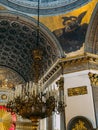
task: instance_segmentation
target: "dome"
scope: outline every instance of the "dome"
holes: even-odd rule
[[[76,8],[81,6],[85,4],[91,0],[40,0],[40,14],[43,15],[55,15],[60,13],[64,13]],[[1,0],[0,2],[6,6],[8,6],[13,9],[18,10],[25,13],[32,14],[36,15],[37,13],[38,1],[36,0]]]

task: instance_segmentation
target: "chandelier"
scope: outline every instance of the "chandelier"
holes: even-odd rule
[[[64,101],[63,84],[63,78],[62,78],[57,82],[56,83],[57,87],[55,87],[50,89],[49,90],[47,86],[46,88],[44,85],[43,79],[42,79],[40,74],[42,70],[41,69],[43,57],[42,58],[43,53],[39,47],[39,10],[39,0],[38,1],[38,15],[37,32],[37,39],[36,47],[33,51],[32,53],[33,59],[33,65],[34,71],[33,69],[34,75],[34,81],[30,81],[24,84],[20,84],[17,86],[16,86],[14,91],[13,92],[13,98],[11,97],[8,102],[6,107],[8,111],[16,113],[16,114],[21,116],[22,118],[29,119],[32,121],[33,126],[33,130],[37,130],[38,124],[39,124],[39,120],[47,117],[51,116],[53,112],[60,113],[64,111],[65,105]]]
[[[40,119],[42,119],[51,116],[53,112],[56,112],[58,114],[65,111],[64,110],[65,107],[64,98],[62,94],[63,90],[61,87],[63,86],[59,86],[58,91],[57,89],[55,90],[53,89],[44,91],[42,88],[40,90],[41,85],[40,87],[39,83],[32,83],[32,80],[31,82],[24,84],[16,86],[16,90],[15,88],[13,95],[14,93],[14,97],[12,100],[12,96],[9,100],[6,107],[9,112],[13,113],[13,112],[17,114],[23,118],[25,119],[29,119],[31,120],[33,124],[32,124],[35,129],[36,126],[36,129],[34,130],[37,130],[38,124]],[[58,92],[59,89],[59,94]],[[58,88],[58,85],[57,86]]]

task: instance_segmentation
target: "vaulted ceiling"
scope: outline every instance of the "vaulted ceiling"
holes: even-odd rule
[[[0,66],[8,67],[16,72],[21,76],[22,76],[25,81],[27,81],[32,80],[33,76],[32,75],[32,69],[33,59],[32,52],[36,47],[36,40],[37,42],[36,33],[36,21],[31,20],[25,21],[21,17],[17,16],[15,18],[15,14],[11,16],[4,16],[0,15]],[[59,58],[57,57],[61,57],[60,46],[57,45],[55,39],[50,32],[47,35],[47,31],[45,32],[42,26],[40,29],[39,47],[42,51],[43,52],[42,57],[42,63],[40,67],[42,67],[39,69],[43,70],[43,73],[45,73],[45,71],[49,69],[49,67]],[[31,22],[33,23],[30,23]],[[50,36],[49,34],[50,33]]]
[[[26,81],[28,81],[32,80],[34,75],[33,76],[32,68],[34,69],[33,67],[34,59],[32,55],[32,51],[36,48],[36,40],[37,42],[36,33],[37,21],[31,17],[37,15],[38,11],[38,1],[34,0],[21,0],[23,1],[17,0],[0,0],[0,3],[10,11],[1,11],[0,14],[0,66],[4,68],[4,67],[8,69],[8,73],[10,69],[11,70],[20,76],[20,80],[21,82],[22,78]],[[64,54],[64,47],[66,48],[66,52],[69,52],[78,50],[83,45],[83,41],[80,38],[81,38],[78,32],[78,36],[75,31],[79,30],[72,30],[72,38],[76,34],[76,38],[79,37],[78,44],[76,44],[78,39],[75,39],[77,41],[73,45],[74,39],[69,38],[70,39],[65,38],[71,34],[68,31],[66,34],[66,30],[65,27],[52,33],[47,27],[40,23],[40,40],[39,47],[42,51],[43,52],[42,57],[42,63],[40,66],[41,71],[42,69],[42,74],[46,74],[44,73],[56,62],[58,58],[66,56]],[[65,0],[40,0],[40,15],[44,17],[46,15],[50,16],[51,15],[59,15],[81,6],[84,5],[90,1],[91,0]],[[56,35],[54,37],[55,32],[63,32],[63,33],[60,38],[62,38],[60,40],[55,37]],[[84,30],[84,26],[80,25],[81,24],[77,22],[78,17],[75,17],[76,19],[77,24],[79,25],[78,27],[80,30],[82,26]],[[70,16],[72,17],[62,17],[68,20],[68,18],[72,18],[75,16]],[[79,16],[83,13],[84,12],[82,12]],[[60,42],[62,43],[64,44],[60,44]]]
[[[57,14],[56,15],[70,11],[73,9],[78,8],[76,7],[80,7],[84,5],[90,1],[92,0],[40,0],[40,14],[43,15],[53,15]],[[38,10],[37,12],[38,1],[36,0],[0,0],[1,3],[13,10],[17,10],[24,13],[28,13],[28,15],[37,14]]]

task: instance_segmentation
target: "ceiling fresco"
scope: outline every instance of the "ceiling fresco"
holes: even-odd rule
[[[43,16],[45,17],[41,16],[40,17],[40,22],[42,23],[49,28],[52,32],[58,29],[66,27],[61,23],[63,23],[63,19],[61,18],[66,17],[71,17],[72,16],[79,17],[79,15],[86,11],[86,13],[84,17],[82,18],[81,23],[81,24],[85,23],[89,24],[91,16],[96,5],[98,1],[98,0],[93,0],[89,2],[89,3],[85,5],[80,7],[80,8],[75,9],[68,12],[66,12],[66,11],[61,14],[56,15],[52,16]]]
[[[88,24],[86,23],[81,24],[81,22],[84,16],[86,15],[87,11],[84,12],[82,12],[77,18],[76,16],[62,17],[63,21],[62,23],[64,26],[65,27],[54,31],[53,32],[59,41],[61,45],[65,52],[66,53],[67,53],[78,50],[82,47],[85,40],[86,31],[87,31]]]
[[[22,0],[24,1],[16,0],[0,0],[0,2],[2,5],[0,9],[6,11],[8,6],[10,11],[9,12],[8,17],[3,17],[2,12],[0,14],[0,66],[6,67],[11,69],[15,71],[25,80],[28,81],[32,79],[32,77],[31,73],[33,60],[32,55],[32,50],[35,48],[36,44],[36,21],[33,26],[32,22],[32,19],[30,23],[28,21],[28,17],[24,20],[20,20],[19,15],[20,15],[20,11],[22,12],[21,15],[22,17],[27,16],[23,13],[32,13],[32,17],[36,18],[35,13],[36,15],[36,9],[38,9],[34,7],[34,10],[28,10],[28,7],[23,5],[22,7],[20,2],[24,2],[24,4],[34,2],[36,7],[36,1],[32,0]],[[40,48],[43,49],[43,68],[45,68],[45,70],[48,70],[58,58],[58,57],[62,57],[62,55],[60,51],[66,52],[64,53],[67,54],[71,52],[74,52],[80,49],[85,41],[85,38],[88,25],[94,8],[97,2],[97,0],[91,0],[93,1],[85,0],[80,2],[84,2],[83,6],[80,5],[76,7],[82,6],[81,7],[74,10],[68,10],[66,9],[70,7],[67,4],[65,9],[68,11],[63,10],[63,12],[56,12],[49,8],[51,10],[50,12],[44,11],[47,14],[43,14],[43,12],[39,12],[42,13],[40,17],[40,23],[42,23],[42,27],[47,27],[48,33],[47,33],[42,30],[40,30]],[[42,5],[46,5],[44,3],[53,4],[53,8],[57,11],[54,7],[56,6],[56,2],[64,2],[63,0],[59,1],[55,0],[56,1],[47,1],[41,0],[41,5],[42,10],[43,10],[43,6]],[[12,6],[16,10],[17,14],[12,13],[17,17],[15,19],[11,18]],[[53,36],[54,40],[52,40],[50,34]],[[57,41],[60,46],[58,48]],[[73,2],[75,6],[74,0],[71,1]],[[61,13],[57,15],[54,15],[58,13]],[[3,4],[4,6],[6,8],[3,8]],[[61,46],[61,50],[59,50],[60,48]],[[79,2],[80,0],[76,1]],[[18,6],[15,5],[17,4]]]

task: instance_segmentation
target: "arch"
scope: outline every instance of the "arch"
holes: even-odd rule
[[[15,19],[19,18],[19,19],[29,23],[29,25],[30,23],[32,27],[32,25],[36,26],[37,22],[35,18],[34,20],[34,18],[21,13],[13,11],[4,11],[0,10],[0,17],[5,17],[3,16],[8,17],[13,17]],[[40,27],[43,32],[50,38],[48,39],[51,39],[53,43],[54,43],[57,48],[56,48],[59,52],[60,57],[65,55],[64,54],[64,53],[62,48],[59,42],[52,32],[47,28],[44,24],[40,23]]]
[[[40,8],[40,14],[43,15],[55,15],[71,11],[72,10],[82,6],[86,4],[90,1],[92,0],[65,0],[67,1],[61,0],[63,1],[59,0],[49,0],[48,2],[45,0],[42,3],[41,1]],[[32,14],[36,15],[37,13],[37,4],[36,0],[31,0],[33,1],[29,0],[0,0],[0,4],[1,2],[4,6],[8,6],[10,8],[26,13],[30,14],[28,15]]]
[[[98,3],[95,8],[91,17],[91,18],[88,28],[85,41],[85,52],[93,53],[94,54],[98,54]]]
[[[67,130],[71,130],[74,129],[72,130],[77,129],[78,126],[78,129],[82,129],[87,130],[85,129],[90,130],[94,129],[93,128],[91,121],[86,117],[82,116],[76,116],[72,118],[69,122],[67,128]]]
[[[36,30],[37,22],[35,19],[25,15],[19,13],[7,11],[1,11],[0,14],[0,45],[2,49],[0,51],[0,64],[1,66],[5,66],[14,70],[17,72],[27,81],[31,80],[32,73],[31,75],[31,67],[34,61],[32,56],[32,52],[35,48],[37,39],[36,36]],[[57,59],[63,56],[64,56],[64,54],[60,45],[58,41],[48,28],[44,26],[44,25],[40,23],[40,41],[39,45],[40,47],[43,51],[43,66],[44,70],[42,71],[47,71]]]

